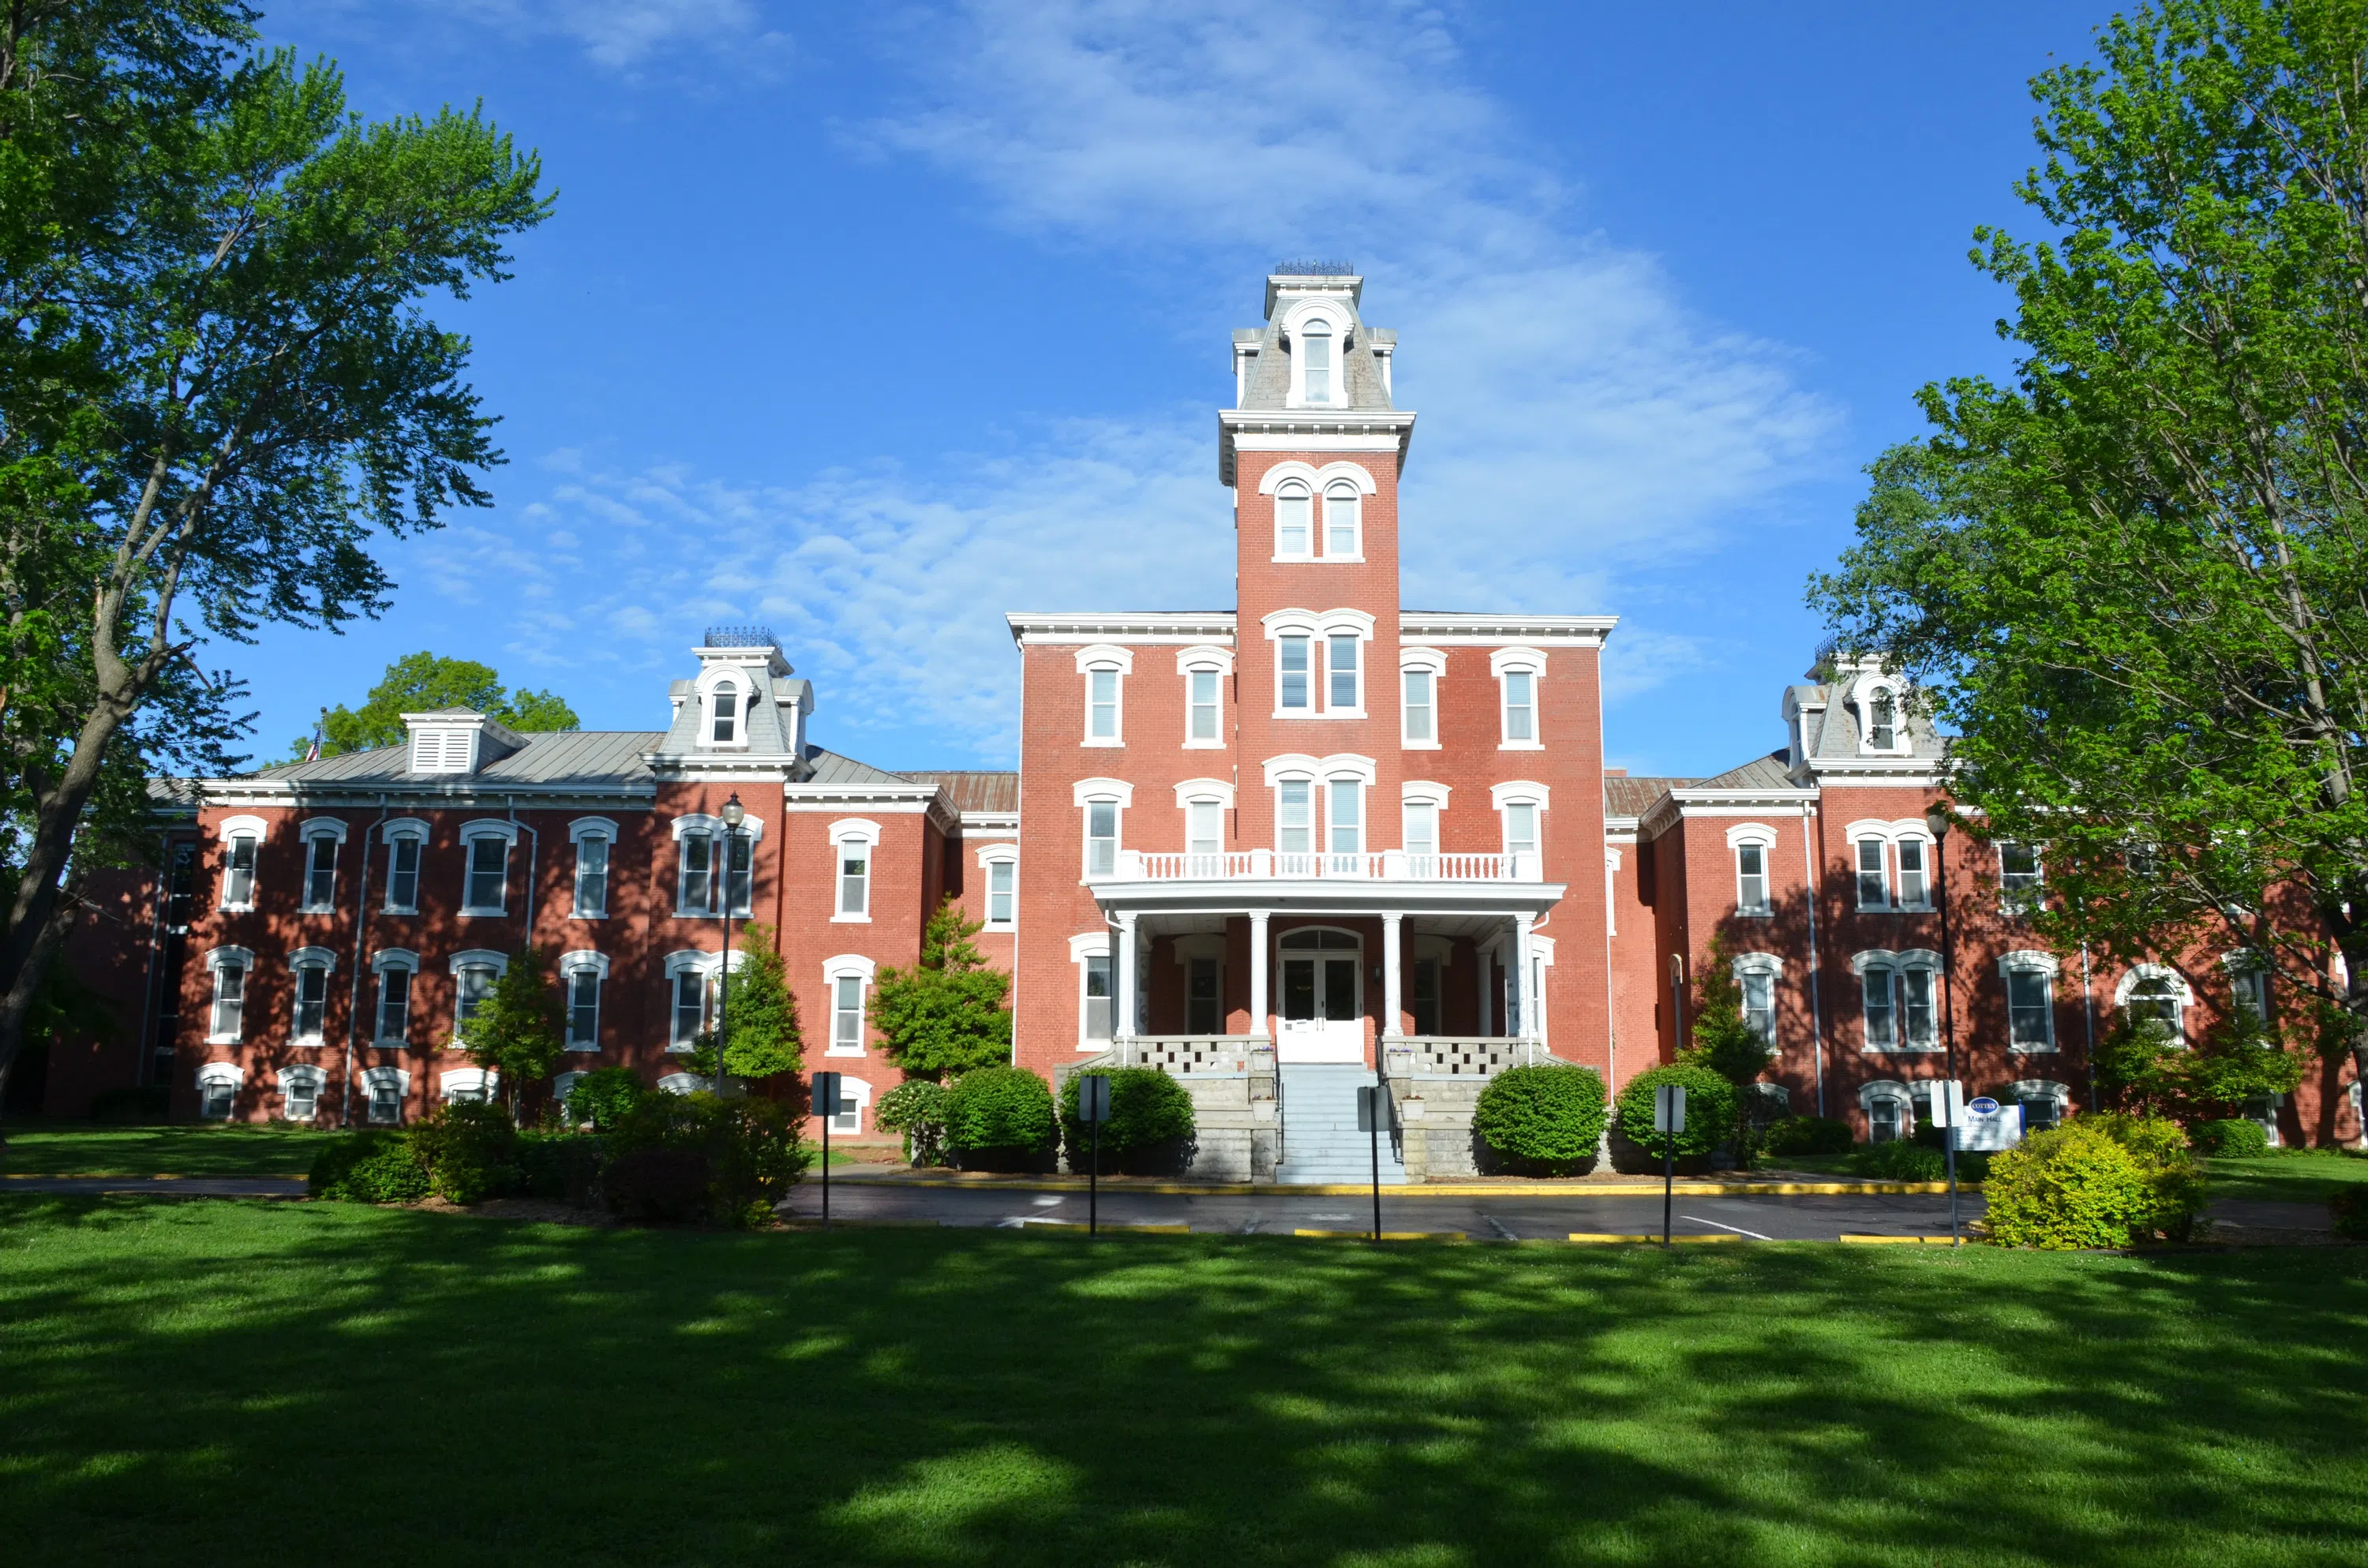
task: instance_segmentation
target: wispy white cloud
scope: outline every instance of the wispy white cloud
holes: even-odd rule
[[[595,65],[632,79],[643,76],[663,59],[686,52],[701,55],[711,71],[720,62],[735,80],[768,74],[786,62],[793,46],[789,33],[768,26],[765,10],[754,0],[416,0],[392,6],[383,0],[312,0],[318,11],[338,16],[343,31],[378,29],[393,40],[416,41],[416,31],[425,25],[433,34],[454,35],[467,28],[486,28],[515,40],[552,38],[569,40]]]

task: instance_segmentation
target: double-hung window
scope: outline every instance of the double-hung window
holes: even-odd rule
[[[1931,1050],[1937,1040],[1935,1006],[1936,977],[1933,970],[1921,964],[1904,966],[1887,961],[1865,965],[1861,971],[1863,1011],[1867,1047],[1877,1050]]]
[[[1360,504],[1357,486],[1344,480],[1328,485],[1325,496],[1326,557],[1352,560],[1360,555]]]
[[[860,1053],[864,1047],[863,982],[860,975],[848,973],[836,976],[833,983],[832,1051],[841,1053]]]
[[[205,1119],[217,1120],[229,1119],[233,1108],[237,1085],[236,1079],[225,1076],[214,1076],[201,1082],[201,1117]]]
[[[455,1039],[464,1038],[468,1026],[476,1017],[491,995],[498,977],[498,971],[490,963],[466,963],[458,968],[457,977],[454,1032]]]
[[[1438,848],[1438,804],[1433,800],[1406,801],[1403,807],[1403,827],[1404,847],[1411,862],[1410,874],[1420,877],[1433,874]]]
[[[599,1016],[602,976],[598,969],[589,964],[582,964],[567,972],[567,997],[566,1047],[571,1050],[598,1051],[599,1039]]]
[[[1857,874],[1858,905],[1861,910],[1878,910],[1889,907],[1887,868],[1885,864],[1885,848],[1884,840],[1869,837],[1857,842]]]
[[[392,1124],[401,1119],[402,1080],[393,1074],[373,1070],[368,1076],[368,1119],[374,1124]]]
[[[213,988],[210,1036],[214,1041],[235,1041],[243,1036],[243,1007],[248,968],[243,961],[225,960],[213,965]]]
[[[294,970],[295,992],[293,1039],[300,1042],[320,1040],[324,1035],[330,969],[325,961],[300,960]]]
[[[1279,709],[1285,713],[1305,713],[1312,710],[1311,670],[1311,638],[1304,635],[1283,635],[1279,640]]]
[[[1279,558],[1305,558],[1312,554],[1312,494],[1304,485],[1292,482],[1281,487],[1275,496],[1276,538],[1275,553]]]
[[[388,840],[388,876],[385,912],[393,914],[416,913],[423,839],[415,834],[405,834]]]
[[[1362,849],[1361,814],[1362,781],[1353,778],[1338,778],[1328,781],[1327,826],[1330,851],[1334,856],[1346,857],[1360,854]]]
[[[1120,688],[1121,672],[1115,668],[1095,668],[1088,671],[1089,740],[1115,744],[1120,740]]]
[[[1310,404],[1331,404],[1334,401],[1334,343],[1328,324],[1317,320],[1303,327],[1298,335],[1303,360],[1304,401]]]
[[[1429,744],[1436,740],[1434,704],[1434,672],[1425,667],[1402,671],[1404,689],[1403,709],[1404,740],[1408,743]]]
[[[715,835],[702,829],[689,829],[680,835],[677,912],[686,915],[707,914],[714,909]]]
[[[1187,804],[1187,851],[1195,862],[1194,875],[1218,875],[1214,860],[1223,852],[1223,802],[1216,800],[1193,800]]]
[[[1214,669],[1194,669],[1188,672],[1189,694],[1189,719],[1188,740],[1194,742],[1215,742],[1220,740],[1221,672]]]
[[[1907,1046],[1914,1049],[1930,1048],[1937,1037],[1935,1024],[1933,971],[1922,968],[1912,968],[1898,971],[1901,989],[1901,1022]]]
[[[2000,886],[2009,902],[2021,908],[2037,896],[2041,884],[2041,869],[2037,846],[2003,841],[1998,846]]]
[[[1770,912],[1767,846],[1758,842],[1743,842],[1736,846],[1738,915],[1764,915]]]
[[[1898,1042],[1894,971],[1887,968],[1869,966],[1862,973],[1862,999],[1866,1044],[1874,1049],[1896,1049]]]
[[[1738,977],[1741,993],[1741,1008],[1746,1024],[1763,1043],[1771,1046],[1775,1043],[1774,973],[1764,968],[1745,969]]]
[[[1503,680],[1504,702],[1504,739],[1508,744],[1534,744],[1536,738],[1535,706],[1535,676],[1531,671],[1513,669],[1505,671]]]
[[[1115,873],[1119,829],[1119,802],[1113,800],[1094,800],[1087,802],[1087,841],[1086,871],[1087,876],[1108,876]]]
[[[677,971],[673,979],[668,1048],[677,1051],[688,1051],[697,1043],[699,1036],[706,1029],[710,986],[707,975],[695,967],[686,967]]]
[[[307,863],[305,880],[304,906],[310,912],[325,912],[335,909],[336,862],[340,840],[333,834],[320,831],[307,838]]]
[[[2038,968],[2010,969],[2006,975],[2010,1048],[2021,1051],[2046,1051],[2054,1048],[2052,984],[2048,973]]]
[[[317,1068],[297,1067],[284,1071],[282,1076],[283,1117],[290,1121],[309,1122],[316,1117],[322,1075]]]
[[[573,912],[576,918],[601,918],[607,915],[609,856],[609,838],[603,833],[586,833],[577,838]]]
[[[1278,852],[1301,855],[1311,852],[1314,846],[1313,785],[1311,779],[1282,779],[1278,785]]]
[[[1113,1038],[1114,1017],[1114,994],[1112,960],[1109,954],[1086,954],[1082,962],[1084,1038],[1090,1041],[1105,1041]]]
[[[727,830],[722,835],[723,888],[724,908],[734,916],[745,916],[752,913],[752,863],[754,835],[746,831]]]
[[[2230,964],[2232,987],[2239,1016],[2256,1026],[2266,1028],[2271,1020],[2269,972],[2250,955],[2245,955],[2247,961]]]
[[[468,838],[464,914],[503,914],[506,903],[507,861],[510,846],[509,838],[501,835],[483,834]]]
[[[1534,855],[1538,850],[1538,807],[1534,801],[1517,801],[1507,802],[1504,808],[1505,851],[1508,856]]]
[[[379,991],[375,1037],[380,1043],[400,1046],[407,1043],[414,977],[414,971],[404,964],[384,961],[378,970]]]
[[[1869,702],[1868,746],[1870,750],[1887,751],[1896,749],[1897,733],[1896,699],[1888,689],[1876,688]]]
[[[1928,849],[1924,841],[1913,838],[1901,838],[1896,845],[1898,883],[1898,903],[1902,909],[1922,909],[1928,906]]]
[[[736,687],[729,684],[719,684],[712,693],[709,701],[711,722],[710,744],[714,745],[734,745],[739,744],[739,694]]]
[[[1001,858],[987,865],[988,881],[987,925],[1008,928],[1016,923],[1016,861]]]
[[[241,834],[229,837],[225,854],[222,904],[225,909],[245,909],[253,906],[258,839],[256,835]]]
[[[1360,706],[1359,675],[1358,636],[1354,633],[1333,633],[1326,638],[1327,708],[1333,711],[1356,711]]]
[[[837,845],[838,894],[837,904],[838,915],[843,918],[869,918],[869,901],[871,844],[859,840],[845,840]]]

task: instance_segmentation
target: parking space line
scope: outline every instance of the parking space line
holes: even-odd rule
[[[1703,1224],[1725,1231],[1729,1231],[1742,1236],[1763,1241],[1773,1241],[1771,1236],[1694,1216],[1678,1216],[1689,1222]]]

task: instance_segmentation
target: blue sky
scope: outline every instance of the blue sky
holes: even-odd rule
[[[498,505],[388,552],[401,587],[389,616],[336,636],[280,631],[220,655],[252,681],[260,755],[274,757],[322,704],[357,702],[390,659],[418,647],[486,661],[512,683],[559,689],[592,728],[662,727],[666,686],[708,623],[767,622],[817,687],[816,739],[888,767],[1010,765],[1019,702],[1006,609],[1215,608],[1231,602],[1228,495],[1216,483],[1212,409],[1231,400],[1229,329],[1257,322],[1263,273],[1283,256],[1344,256],[1365,272],[1367,319],[1399,330],[1398,402],[1421,413],[1405,483],[1405,598],[1412,608],[1620,614],[1607,665],[1609,758],[1640,772],[1712,773],[1778,744],[1777,700],[1818,637],[1802,586],[1846,544],[1866,461],[1920,427],[1911,394],[1924,381],[2009,364],[1992,324],[2008,302],[1964,259],[1977,222],[2035,232],[2009,188],[2032,160],[2030,75],[2085,51],[2104,7],[2080,4],[1491,6],[1135,0],[854,7],[719,0],[306,0],[267,16],[270,38],[341,62],[356,108],[373,118],[474,101],[544,159],[556,214],[518,245],[516,279],[441,313],[475,338],[475,375],[512,461],[491,477]]]

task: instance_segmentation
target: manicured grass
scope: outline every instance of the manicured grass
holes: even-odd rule
[[[2289,1150],[2255,1159],[2211,1158],[2206,1161],[2212,1197],[2321,1203],[2337,1186],[2368,1182],[2368,1157],[2329,1149]]]
[[[22,1198],[0,1200],[0,1529],[11,1561],[56,1565],[135,1562],[973,1564],[2084,1563],[2356,1563],[2367,1532],[2368,1249],[2249,1250],[2134,1257],[1796,1246],[1638,1251],[905,1231],[744,1235],[591,1231],[347,1206]]]
[[[303,1176],[317,1150],[336,1133],[272,1124],[175,1124],[113,1126],[74,1121],[44,1121],[6,1125],[6,1151],[0,1158],[0,1170],[16,1175],[52,1175],[255,1176]]]

